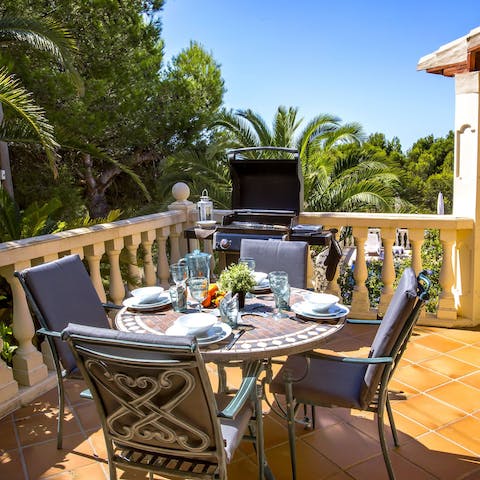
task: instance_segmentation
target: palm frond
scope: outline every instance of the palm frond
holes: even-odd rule
[[[0,68],[0,103],[5,105],[17,115],[24,120],[35,137],[39,140],[45,151],[51,167],[55,175],[57,172],[55,164],[57,158],[56,149],[59,146],[54,138],[52,125],[48,122],[43,109],[33,101],[31,95],[20,83],[14,76],[7,73],[7,68]],[[4,129],[2,124],[0,134],[0,138],[3,138],[3,134],[7,133]]]
[[[52,18],[46,17],[40,19],[6,16],[0,18],[0,46],[9,47],[24,44],[37,50],[46,52],[63,67],[78,90],[79,94],[83,95],[84,91],[84,84],[77,70],[74,66],[73,55],[78,49],[76,42],[71,32]]]
[[[248,125],[252,128],[259,140],[258,146],[267,146],[272,145],[273,137],[272,133],[270,129],[263,118],[257,113],[250,109],[244,110],[237,110],[236,114],[247,121]]]

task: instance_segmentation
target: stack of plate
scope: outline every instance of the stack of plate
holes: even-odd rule
[[[136,289],[131,292],[133,296],[128,298],[123,301],[123,305],[132,310],[147,312],[161,309],[171,304],[171,300],[169,294],[164,292],[163,287],[145,287]]]
[[[212,344],[223,340],[231,335],[232,331],[231,327],[225,323],[217,322],[217,319],[214,315],[205,313],[192,313],[194,314],[181,315],[174,323],[174,324],[165,331],[165,335],[182,336],[196,336],[198,343],[202,345]]]
[[[315,309],[315,306],[311,303],[307,301],[302,301],[291,305],[291,310],[299,316],[316,320],[331,320],[344,317],[350,312],[349,308],[344,305],[338,304],[339,303],[333,305],[326,310],[321,312]]]
[[[262,272],[253,272],[256,284],[253,288],[252,291],[254,293],[265,293],[270,292],[270,286],[267,273]]]

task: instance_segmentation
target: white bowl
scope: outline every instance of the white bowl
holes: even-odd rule
[[[256,285],[258,285],[262,282],[268,277],[267,273],[254,271],[254,272],[251,273],[253,274]]]
[[[162,293],[164,290],[164,288],[159,286],[150,286],[148,287],[143,287],[135,289],[130,292],[133,296],[138,297],[143,297]]]
[[[198,313],[187,314],[181,316],[174,322],[176,326],[180,327],[184,330],[186,335],[190,335],[201,336],[207,332],[217,321],[217,317],[213,314],[203,313],[198,312]]]
[[[328,310],[328,309],[339,301],[339,297],[331,294],[321,293],[312,293],[306,294],[304,297],[310,304],[313,311],[316,312],[324,312]]]

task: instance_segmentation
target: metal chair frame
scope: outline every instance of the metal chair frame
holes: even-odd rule
[[[367,365],[385,365],[379,382],[376,394],[368,406],[362,410],[373,412],[377,414],[377,422],[382,452],[388,474],[390,480],[396,480],[392,467],[385,436],[384,414],[386,410],[390,424],[395,447],[399,446],[397,430],[395,424],[389,398],[388,384],[393,375],[404,352],[424,304],[429,298],[430,279],[422,271],[417,278],[417,299],[415,305],[388,356],[363,358],[331,355],[313,351],[301,354],[305,359],[306,363],[304,375],[293,379],[292,371],[285,370],[284,374],[286,406],[284,410],[278,401],[276,402],[282,416],[287,419],[292,471],[292,479],[296,479],[295,417],[299,407],[305,403],[297,403],[294,396],[294,384],[301,381],[309,374],[310,359],[322,359],[336,362],[353,363]],[[381,320],[347,320],[346,323],[364,325],[379,325]],[[327,403],[310,404],[312,411],[313,428],[315,426],[314,406],[335,407],[335,405]],[[308,420],[299,423],[309,424]]]
[[[54,342],[54,338],[61,339],[61,331],[51,330],[25,280],[23,271],[15,271],[14,274],[19,281],[24,291],[30,311],[37,328],[36,334],[40,342],[45,339],[51,351],[57,378],[57,389],[59,410],[57,420],[57,449],[62,449],[63,439],[65,400],[65,394],[63,380],[66,378],[71,378],[82,379],[81,375],[68,375],[66,371],[62,368],[61,360]],[[105,310],[117,310],[123,307],[110,303],[101,303]],[[84,390],[79,394],[83,398],[92,399],[89,390]],[[65,327],[68,323],[66,316]]]
[[[106,443],[111,480],[117,480],[116,468],[128,467],[149,472],[151,479],[153,474],[171,475],[182,478],[210,479],[225,479],[227,475],[225,450],[220,425],[220,418],[233,419],[248,401],[253,401],[255,414],[249,426],[251,435],[245,435],[244,439],[255,442],[259,472],[257,477],[262,480],[271,475],[265,460],[263,441],[263,424],[261,404],[262,391],[257,381],[259,375],[263,368],[261,362],[252,362],[246,366],[243,380],[237,393],[223,410],[218,412],[214,395],[196,339],[190,337],[188,345],[164,345],[88,336],[71,333],[68,328],[62,333],[62,338],[67,341],[75,356],[78,365],[93,396],[101,421]],[[165,387],[164,380],[169,374],[195,369],[198,373],[207,400],[214,433],[214,448],[188,448],[189,437],[175,436],[175,441],[185,448],[175,447],[147,446],[148,440],[140,443],[114,430],[112,418],[120,416],[134,409],[136,415],[148,403],[147,413],[150,430],[161,424],[163,417],[168,417],[171,410],[150,400],[146,395],[127,401],[121,397],[116,397],[109,389],[109,394],[114,396],[120,407],[108,416],[104,397],[99,393],[97,385],[107,389],[106,384],[95,371],[101,363],[107,375],[113,370],[127,366],[163,372],[157,376],[159,388]],[[180,418],[170,415],[170,421],[199,435],[208,436]],[[127,372],[123,376],[123,388],[130,382],[140,381],[128,377]],[[99,351],[95,346],[113,348],[113,355]],[[148,382],[155,382],[154,376],[144,375]],[[169,405],[175,404],[175,398],[167,400]],[[183,389],[178,396],[184,398]]]

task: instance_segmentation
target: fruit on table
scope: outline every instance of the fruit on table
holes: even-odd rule
[[[218,285],[215,283],[209,285],[207,296],[203,302],[202,301],[202,306],[207,307],[214,306],[218,306],[218,305],[223,298],[225,294],[225,292],[219,291]]]

